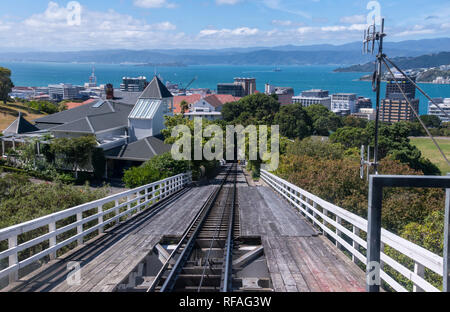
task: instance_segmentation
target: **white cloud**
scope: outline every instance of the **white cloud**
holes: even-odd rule
[[[25,47],[42,48],[46,50],[75,50],[125,48],[140,49],[160,46],[161,42],[168,42],[168,38],[173,40],[172,44],[186,36],[183,32],[178,34],[174,32],[177,26],[168,21],[149,23],[142,19],[137,19],[129,15],[119,13],[113,10],[109,10],[105,12],[91,11],[83,8],[81,16],[81,26],[72,26],[67,23],[67,16],[70,12],[64,7],[60,6],[54,2],[50,2],[47,8],[43,13],[35,14],[20,22],[16,22],[7,26],[15,29],[14,33],[4,32],[0,35],[4,46],[10,48],[18,48]]]
[[[171,8],[175,7],[175,4],[171,3],[169,3],[165,0],[135,0],[134,3],[135,6],[143,8],[160,8],[164,7]]]
[[[358,24],[365,23],[366,21],[366,16],[364,15],[354,15],[352,16],[346,16],[341,18],[340,21],[341,23],[348,24]]]
[[[255,28],[243,27],[239,28],[233,29],[219,29],[221,30],[213,29],[207,29],[200,31],[199,36],[199,37],[214,36],[222,37],[239,36],[250,36],[255,35],[259,33],[259,29]]]
[[[234,5],[241,1],[242,0],[216,0],[216,3],[219,5]]]

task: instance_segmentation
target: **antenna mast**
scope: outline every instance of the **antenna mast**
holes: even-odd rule
[[[378,174],[378,141],[379,131],[380,115],[381,87],[382,67],[384,55],[383,52],[383,40],[386,35],[384,32],[384,17],[381,22],[381,31],[377,31],[376,22],[374,20],[374,24],[368,27],[367,31],[364,32],[363,51],[365,54],[374,53],[375,47],[375,43],[378,42],[378,53],[376,57],[376,71],[374,72],[372,84],[373,85],[373,89],[376,93],[376,112],[375,127],[374,150],[374,159],[373,163],[370,163],[370,156],[368,160],[369,165],[374,167],[375,174]]]

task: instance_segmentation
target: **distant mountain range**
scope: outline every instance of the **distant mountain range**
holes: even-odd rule
[[[428,68],[437,67],[444,65],[450,65],[450,52],[442,52],[440,53],[423,55],[416,57],[398,57],[392,58],[392,61],[399,67],[404,70],[424,68]],[[375,68],[375,62],[368,62],[368,63],[341,68],[336,69],[335,72],[373,72]],[[383,71],[386,71],[385,67]]]
[[[161,65],[165,64],[204,65],[266,65],[270,66],[285,65],[341,65],[364,64],[373,59],[373,55],[362,55],[362,43],[355,42],[342,45],[319,45],[297,46],[292,45],[273,47],[235,48],[211,50],[189,49],[180,49],[166,50],[162,49],[144,50],[106,50],[63,52],[0,52],[0,62],[14,61],[26,62],[99,63],[117,64],[126,63]],[[450,38],[438,38],[412,41],[392,42],[385,42],[385,52],[392,57],[415,57],[426,54],[450,51]]]

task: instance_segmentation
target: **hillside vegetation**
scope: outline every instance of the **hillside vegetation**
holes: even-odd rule
[[[450,64],[450,52],[440,52],[442,53],[424,55],[417,57],[401,57],[393,58],[392,61],[399,67],[404,70],[420,68],[428,68],[437,67]],[[336,72],[370,72],[374,71],[375,66],[375,62],[370,62],[364,64],[354,65],[349,67],[339,68],[334,71]],[[384,65],[383,66],[383,71],[387,71]]]
[[[31,122],[33,120],[45,116],[46,114],[34,109],[28,107],[21,103],[10,103],[6,104],[0,103],[0,132],[6,129],[18,116],[20,111],[25,119]]]

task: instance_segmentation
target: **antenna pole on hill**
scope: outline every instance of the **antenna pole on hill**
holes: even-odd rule
[[[383,52],[383,40],[386,35],[384,32],[384,17],[381,22],[381,32],[377,32],[375,20],[373,25],[369,26],[367,30],[364,34],[365,37],[363,42],[364,48],[363,52],[367,54],[370,53],[374,54],[375,46],[376,41],[379,47],[377,56],[376,57],[376,70],[373,76],[373,89],[376,93],[376,111],[375,126],[374,149],[374,162],[371,164],[374,168],[375,174],[378,174],[378,143],[380,116],[381,87],[382,67],[384,55]]]

